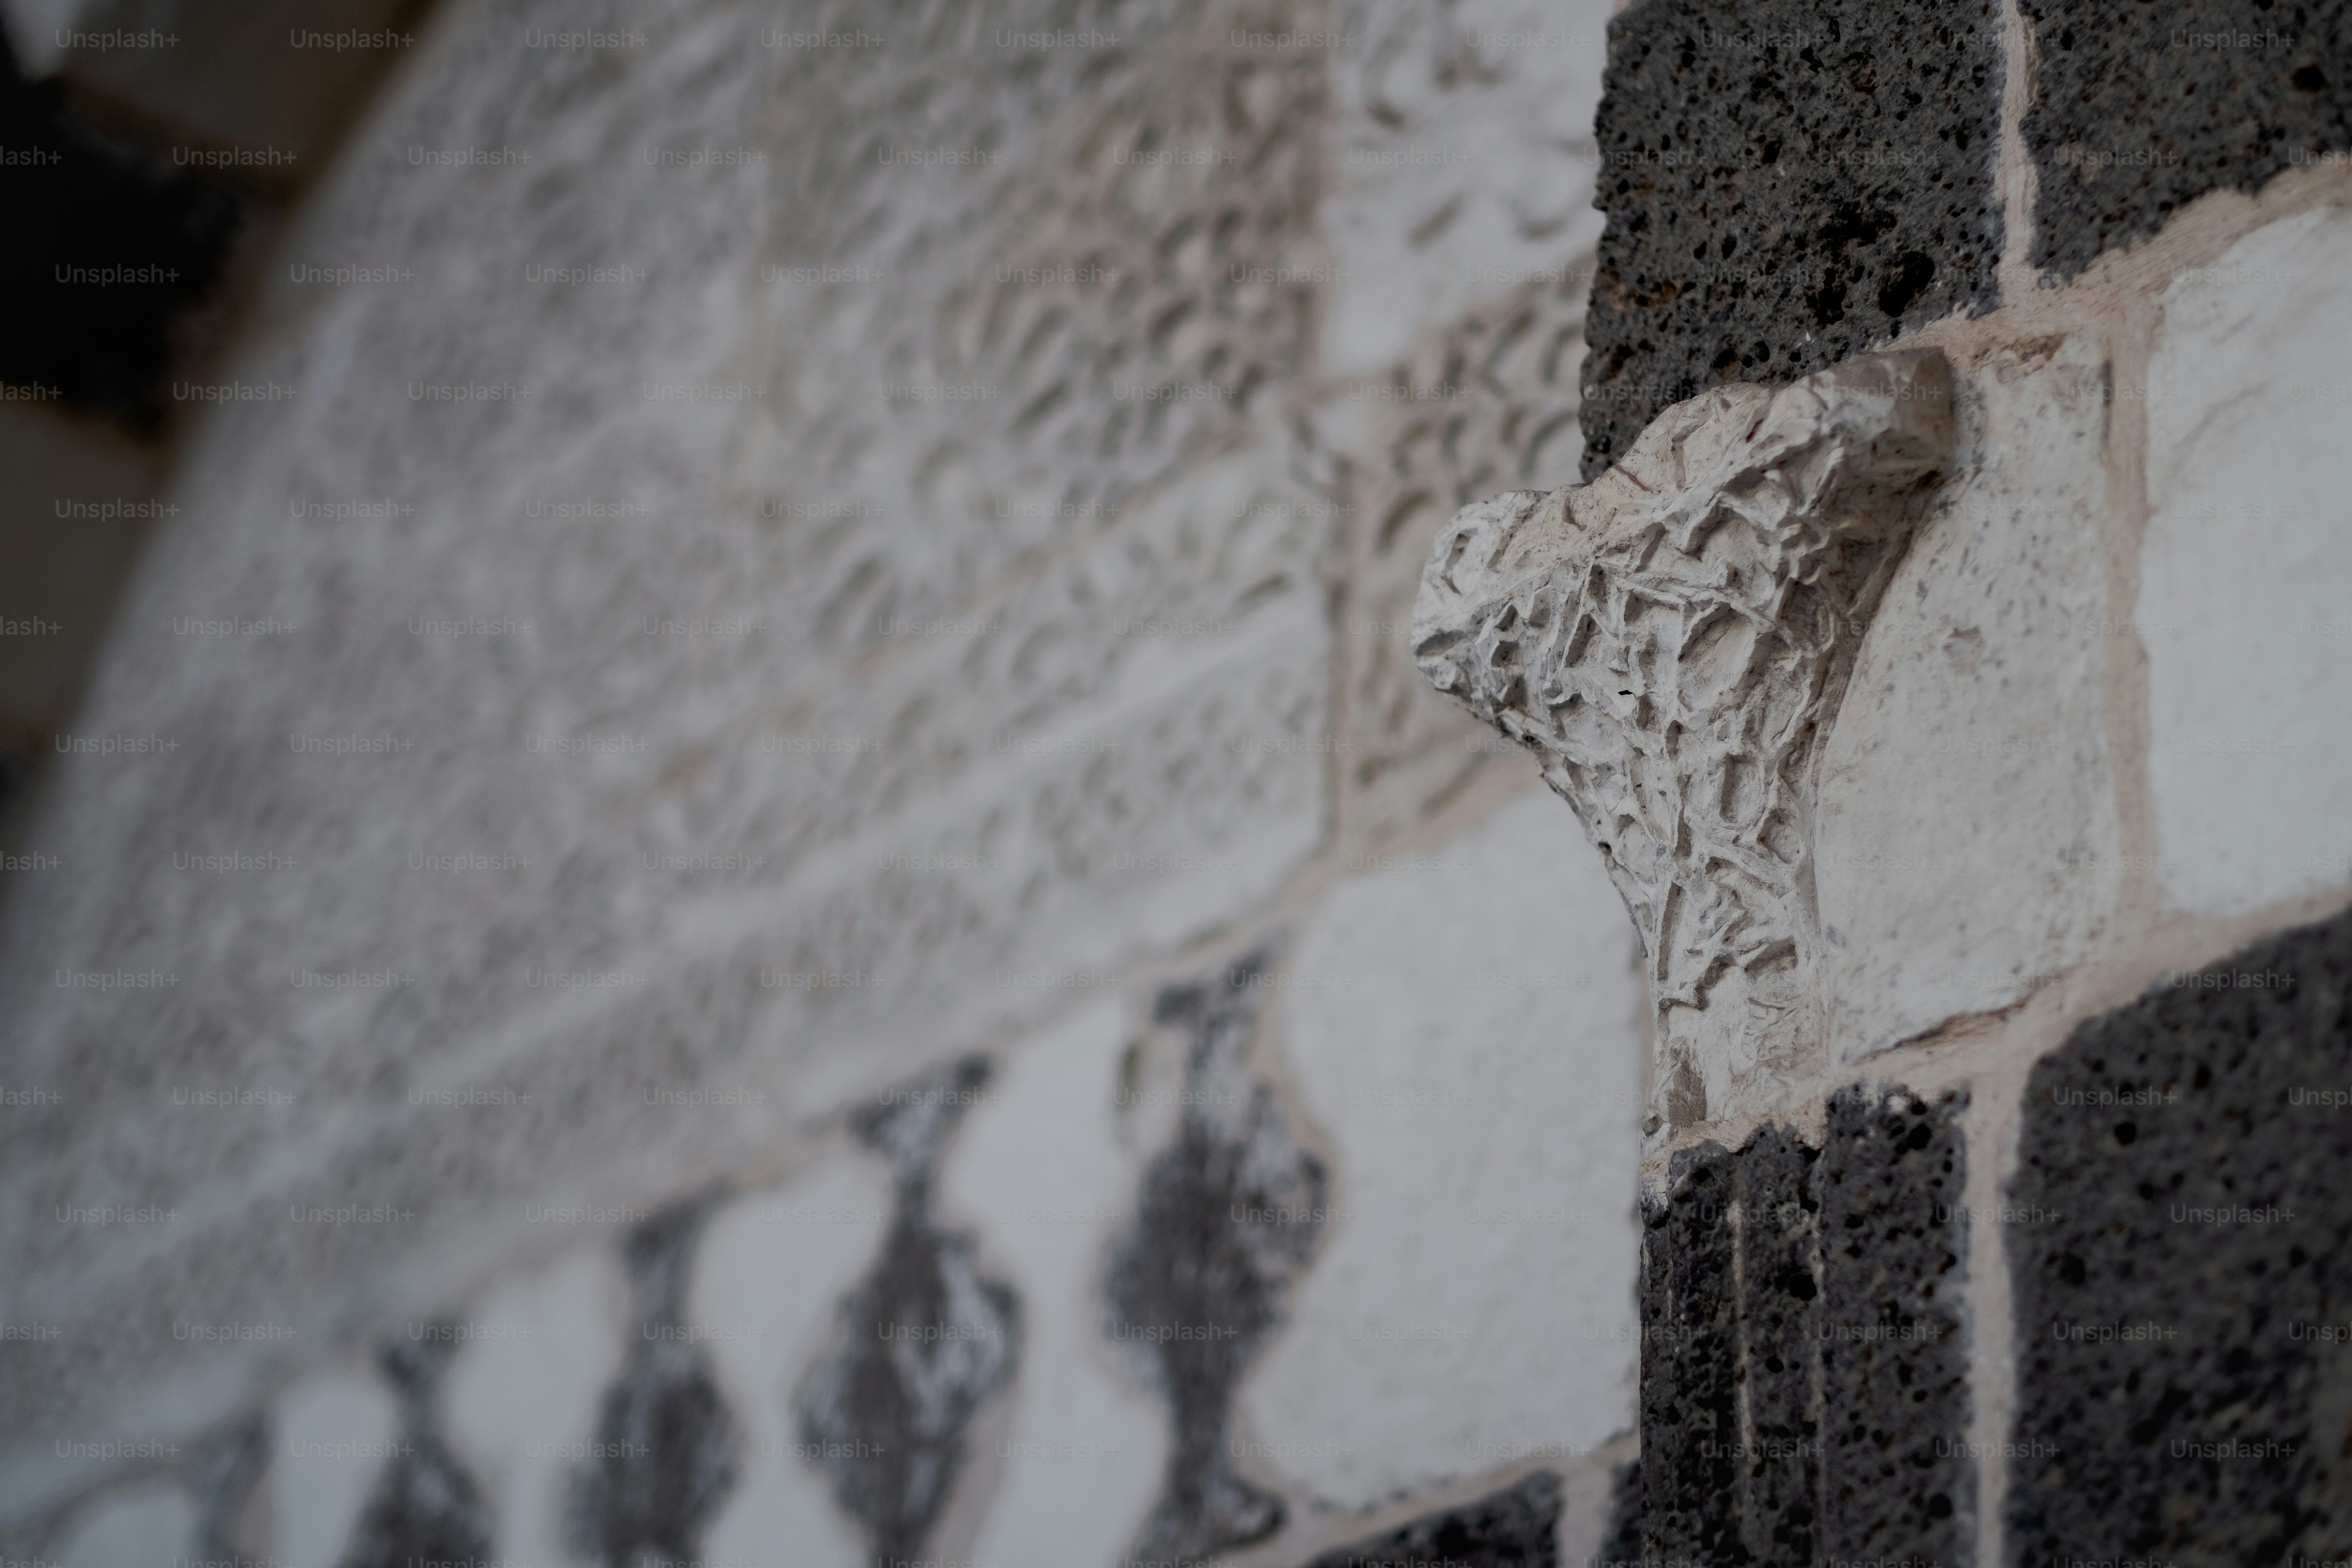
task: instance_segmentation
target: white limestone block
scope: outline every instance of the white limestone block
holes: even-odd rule
[[[54,1561],[54,1568],[151,1568],[184,1562],[197,1553],[195,1506],[184,1490],[165,1484],[134,1487],[105,1498],[76,1522]]]
[[[622,1363],[625,1333],[634,1332],[627,1280],[611,1251],[596,1247],[577,1251],[544,1270],[499,1282],[469,1311],[446,1321],[446,1330],[462,1342],[441,1386],[445,1428],[479,1482],[494,1521],[499,1554],[518,1563],[561,1564],[569,1562],[564,1510],[577,1456],[593,1437],[599,1399]],[[435,1331],[421,1321],[409,1328],[418,1333]]]
[[[2280,221],[2239,240],[2212,267],[2187,271],[2168,288],[2148,374],[2148,521],[2141,549],[2137,621],[2147,655],[2151,790],[2160,884],[2170,906],[2202,914],[2248,910],[2347,880],[2352,867],[2352,728],[2346,721],[2352,681],[2352,212],[2327,207]]]
[[[1480,0],[1447,8],[1389,0],[1335,12],[1331,185],[1319,212],[1332,262],[1324,338],[1325,370],[1335,375],[1364,375],[1402,357],[1415,332],[1535,278],[1556,282],[1562,268],[1587,268],[1602,223],[1591,203],[1599,153],[1592,131],[1605,56],[1609,0]]]
[[[958,1135],[942,1173],[942,1205],[950,1218],[977,1227],[991,1268],[1004,1274],[1019,1292],[1024,1317],[1022,1361],[1010,1418],[989,1441],[997,1450],[976,1462],[998,1466],[997,1489],[973,1551],[979,1562],[1080,1568],[1112,1561],[1132,1542],[1154,1498],[1168,1445],[1167,1417],[1159,1404],[1137,1386],[1105,1338],[1101,1277],[1106,1247],[1132,1211],[1139,1159],[1118,1136],[1121,1057],[1129,1035],[1119,1002],[1103,997],[1010,1054],[997,1083]]]
[[[1247,1444],[1322,1502],[1356,1510],[1532,1458],[1565,1460],[1630,1427],[1633,1415],[1641,1049],[1635,1026],[1644,1002],[1625,907],[1572,816],[1546,793],[1518,799],[1464,837],[1338,883],[1300,928],[1280,1006],[1282,1048],[1307,1107],[1334,1143],[1336,1217],[1294,1300],[1294,1316],[1242,1393]]]
[[[2120,868],[2102,695],[2109,652],[2127,631],[2108,610],[2104,574],[2105,382],[2096,337],[2086,333],[2034,360],[2003,354],[1956,381],[1954,468],[1868,628],[1822,762],[1813,869],[1825,937],[1818,982],[1829,995],[1833,1060],[1848,1063],[1959,1016],[2004,1008],[2087,952],[2113,910]]]
[[[868,1555],[856,1525],[838,1510],[823,1472],[801,1457],[792,1400],[805,1367],[831,1343],[835,1305],[865,1271],[887,1228],[893,1199],[886,1166],[845,1151],[779,1187],[732,1202],[712,1215],[699,1246],[688,1300],[691,1326],[703,1336],[722,1393],[742,1435],[737,1480],[705,1537],[706,1556],[748,1568],[862,1568]]]
[[[267,1479],[274,1527],[275,1551],[287,1568],[336,1568],[352,1531],[398,1443],[395,1397],[383,1380],[355,1368],[339,1367],[311,1373],[284,1393],[271,1410],[271,1451]]]

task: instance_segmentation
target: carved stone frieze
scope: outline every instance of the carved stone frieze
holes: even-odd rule
[[[1940,352],[1922,349],[1853,359],[1779,390],[1744,384],[1719,387],[1661,414],[1620,462],[1590,485],[1505,494],[1465,508],[1440,534],[1423,576],[1412,632],[1415,660],[1438,689],[1538,753],[1545,778],[1581,819],[1641,930],[1655,1016],[1652,1133],[1719,1115],[1733,1089],[1799,1069],[1823,1048],[1809,978],[1819,942],[1811,866],[1815,769],[1858,645],[1917,521],[1920,500],[1948,467],[1952,445],[1950,371]]]

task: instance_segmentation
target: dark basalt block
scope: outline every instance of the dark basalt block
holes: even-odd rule
[[[480,1488],[440,1431],[438,1387],[456,1347],[454,1341],[434,1338],[422,1341],[391,1339],[381,1347],[377,1360],[399,1395],[398,1452],[383,1472],[341,1558],[341,1568],[404,1568],[417,1562],[481,1562],[492,1552],[491,1515]]]
[[[1541,1471],[1530,1474],[1513,1486],[1459,1507],[1425,1515],[1389,1533],[1315,1557],[1305,1568],[1392,1568],[1401,1564],[1444,1564],[1447,1568],[1558,1568],[1557,1531],[1562,1488],[1558,1476]]]
[[[895,1206],[888,1232],[866,1276],[841,1304],[837,1351],[811,1372],[797,1404],[799,1428],[845,1509],[864,1525],[877,1563],[919,1560],[930,1531],[948,1505],[966,1458],[969,1426],[982,1406],[1017,1373],[1022,1342],[1020,1304],[1010,1285],[982,1274],[975,1237],[942,1226],[932,1209],[933,1178],[955,1125],[991,1074],[986,1059],[971,1057],[929,1074],[860,1117],[855,1129],[865,1142],[892,1163]]]
[[[2063,0],[2021,0],[2037,45],[2035,91],[2021,125],[2040,180],[2031,259],[2061,279],[2075,277],[2103,252],[2150,237],[2177,210],[2210,190],[2253,191],[2281,171],[2352,149],[2352,7],[2322,0],[2257,0],[2252,5],[2158,0],[2123,6]]]
[[[1885,1098],[1849,1088],[1831,1099],[1826,1147],[1815,1151],[1785,1128],[1764,1127],[1736,1152],[1707,1144],[1675,1157],[1664,1199],[1644,1205],[1640,1503],[1622,1510],[1608,1550],[1617,1557],[1742,1565],[1848,1560],[1968,1561],[1975,1471],[1966,1444],[1970,1405],[1958,1292],[1966,1250],[1958,1093],[1929,1102],[1898,1091]]]
[[[654,1214],[628,1234],[622,1250],[631,1278],[636,1321],[620,1374],[600,1402],[593,1453],[572,1472],[572,1526],[574,1547],[604,1568],[634,1568],[646,1560],[690,1560],[699,1555],[701,1533],[735,1482],[738,1435],[701,1343],[687,1336],[686,1273],[715,1191],[681,1201]]]
[[[2263,941],[2202,974],[2183,975],[2082,1026],[2032,1073],[2006,1214],[2016,1316],[2018,1406],[2009,1462],[2009,1542],[2012,1562],[2117,1554],[2204,1564],[2352,1557],[2352,911]]]
[[[1601,160],[1595,203],[1608,216],[1589,313],[1582,386],[1583,478],[1597,478],[1660,411],[1710,386],[1737,380],[1784,384],[1952,313],[1992,305],[2004,226],[1993,174],[2003,69],[1999,7],[1990,0],[1641,0],[1610,22],[1605,91],[1595,125]]]
[[[1826,1414],[1822,1425],[1822,1464],[1827,1485],[1820,1550],[1829,1558],[1856,1561],[1923,1555],[1947,1562],[1972,1561],[1976,1464],[1969,1446],[1969,1373],[1962,1288],[1967,1244],[1963,1157],[1958,1119],[1968,1097],[1954,1092],[1931,1104],[1899,1095],[1880,1102],[1849,1089],[1829,1103],[1828,1142],[1819,1167],[1822,1303],[1819,1324]]]
[[[1155,1021],[1186,1035],[1185,1108],[1174,1141],[1143,1173],[1135,1221],[1115,1241],[1106,1283],[1108,1333],[1129,1350],[1141,1374],[1169,1403],[1173,1439],[1158,1500],[1129,1557],[1144,1562],[1200,1559],[1273,1534],[1286,1516],[1281,1498],[1250,1481],[1234,1464],[1228,1443],[1232,1405],[1242,1378],[1279,1321],[1287,1287],[1309,1261],[1327,1216],[1328,1175],[1320,1161],[1297,1142],[1271,1089],[1248,1066],[1247,1052],[1271,956],[1259,952],[1200,983],[1166,988],[1155,1001]],[[1182,1327],[1207,1328],[1208,1333],[1170,1334]]]

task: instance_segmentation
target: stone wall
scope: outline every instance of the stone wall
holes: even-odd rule
[[[2352,1549],[2340,1255],[2352,1023],[2347,991],[2352,754],[2336,719],[2351,672],[2352,484],[2352,132],[2339,103],[2352,64],[2340,5],[2231,14],[2184,5],[1845,10],[1639,0],[1615,16],[1599,127],[1606,212],[1584,376],[1587,485],[1481,499],[1438,536],[1416,607],[1415,654],[1434,684],[1536,756],[1623,892],[1643,936],[1652,1007],[1643,1167],[1642,1453],[1607,1552],[1654,1563],[2234,1563],[2342,1560]]]
[[[0,941],[8,1037],[0,1148],[0,1555],[86,1567],[239,1558],[316,1568],[469,1559],[521,1564],[1231,1562],[1570,1562],[1597,1551],[1635,1426],[1641,983],[1616,895],[1519,760],[1426,689],[1406,644],[1418,568],[1444,517],[1479,494],[1574,478],[1605,7],[1401,5],[580,6],[485,1],[440,8],[296,219],[171,488],[173,503],[53,774]]]

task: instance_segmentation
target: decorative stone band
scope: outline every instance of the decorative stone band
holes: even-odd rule
[[[1745,384],[1718,387],[1662,413],[1618,463],[1590,485],[1504,495],[1465,507],[1440,535],[1422,579],[1412,630],[1414,658],[1437,689],[1538,754],[1545,778],[1582,820],[1642,932],[1656,1021],[1650,1133],[1689,1125],[1811,1064],[1825,1051],[1809,978],[1817,944],[1811,858],[1815,765],[1863,634],[1916,523],[1919,502],[1951,460],[1951,375],[1941,353],[1923,349],[1856,358],[1777,390]]]

